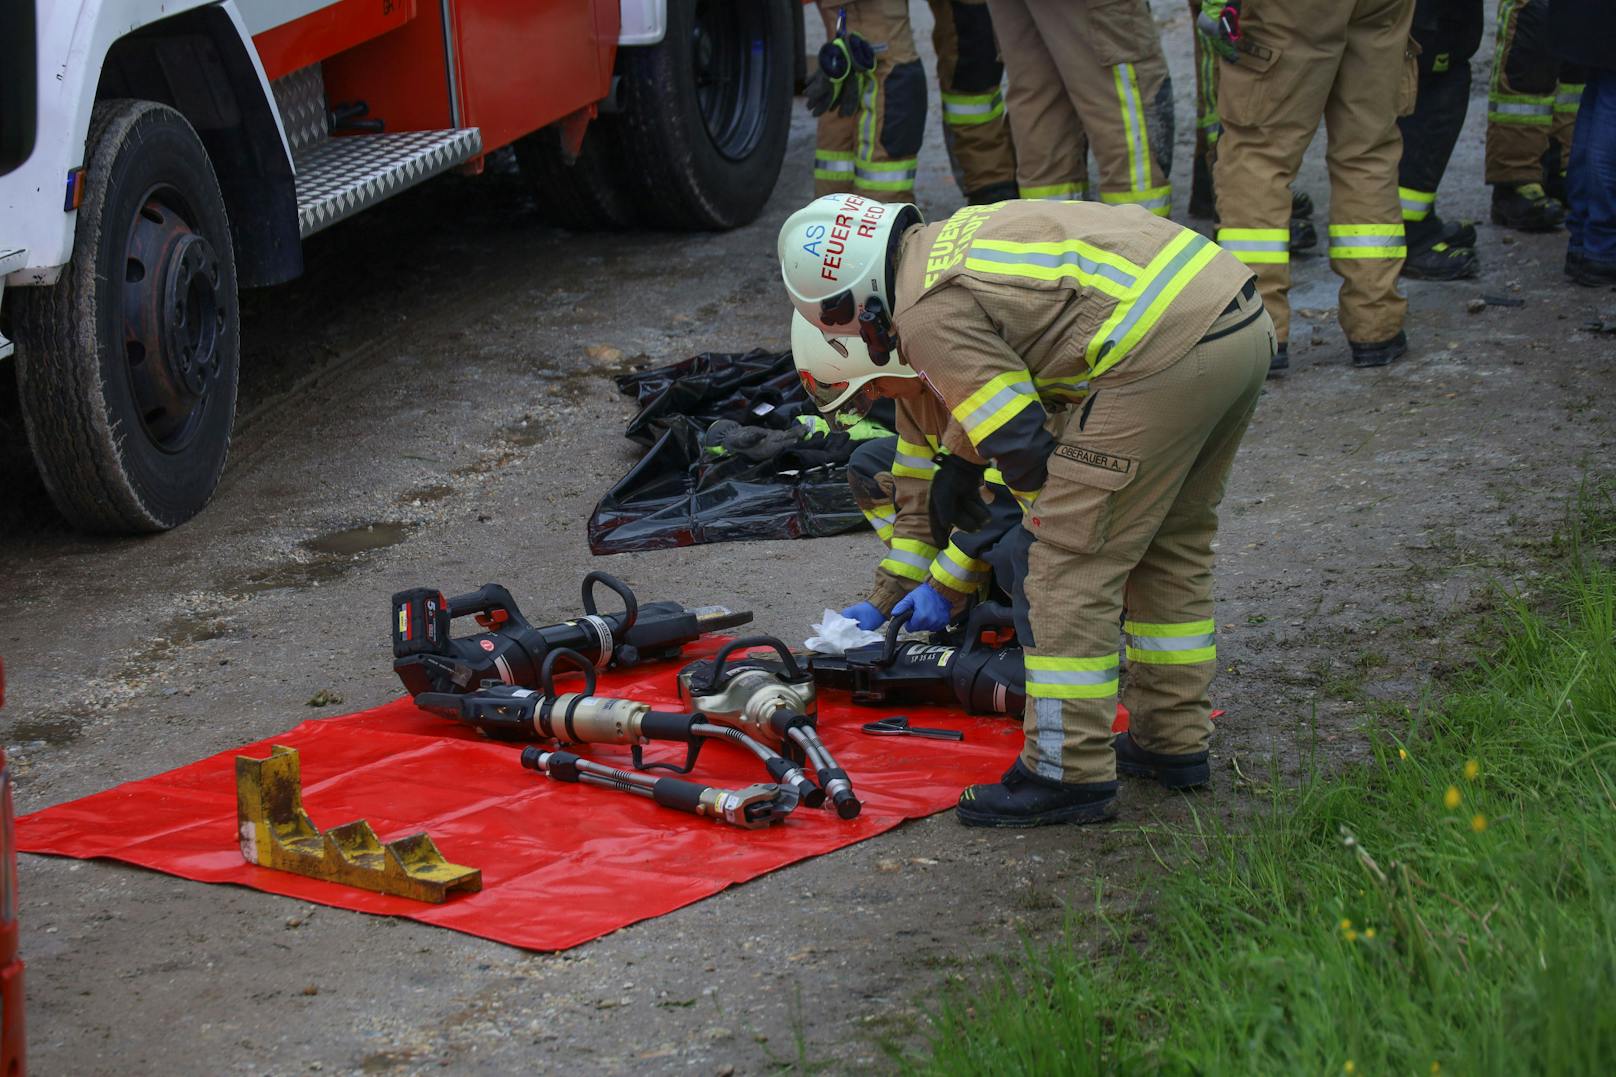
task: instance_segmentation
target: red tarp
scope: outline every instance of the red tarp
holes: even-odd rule
[[[916,724],[964,730],[965,742],[863,735],[858,725],[895,712],[854,707],[843,693],[825,693],[819,704],[820,736],[851,777],[865,808],[857,819],[843,822],[830,810],[799,807],[786,821],[764,830],[750,831],[680,813],[622,792],[554,781],[519,766],[520,745],[491,742],[453,723],[421,712],[404,699],[364,712],[302,723],[290,731],[171,771],[21,817],[15,822],[19,850],[83,858],[108,857],[202,882],[233,883],[312,902],[371,913],[397,915],[534,950],[563,950],[640,920],[655,917],[785,865],[843,847],[952,806],[963,785],[998,779],[1022,744],[1019,722],[1003,718],[970,718],[933,708],[905,709]],[[365,817],[384,841],[426,829],[448,861],[482,869],[483,890],[431,905],[249,865],[237,845],[234,760],[238,754],[266,757],[274,743],[300,750],[305,810],[322,830]],[[674,677],[680,662],[602,676],[597,693],[675,704]],[[768,780],[759,762],[725,743],[706,745],[694,777],[731,788]],[[589,758],[627,767],[628,749],[590,745]],[[683,759],[682,744],[647,749],[652,759]],[[706,640],[683,661],[717,649]]]

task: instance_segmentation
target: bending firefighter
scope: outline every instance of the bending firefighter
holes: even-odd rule
[[[1019,201],[964,208],[942,223],[924,225],[916,208],[841,194],[818,199],[786,221],[778,243],[785,283],[799,314],[829,336],[794,353],[805,386],[822,410],[859,409],[882,395],[899,400],[903,441],[943,447],[925,505],[927,516],[967,532],[987,507],[975,503],[985,467],[994,466],[1021,509],[1021,522],[1003,541],[1019,562],[1011,582],[1018,634],[1025,649],[1028,699],[1021,756],[999,783],[966,788],[956,811],[966,825],[1019,826],[1102,820],[1114,814],[1118,770],[1180,789],[1209,781],[1210,708],[1207,694],[1215,669],[1212,569],[1217,504],[1269,367],[1275,336],[1248,269],[1205,238],[1134,205]],[[1125,606],[1131,734],[1111,738],[1120,681],[1120,626]],[[921,532],[914,499],[895,508],[894,537]],[[962,473],[938,495],[943,469]],[[850,337],[866,345],[860,364]]]

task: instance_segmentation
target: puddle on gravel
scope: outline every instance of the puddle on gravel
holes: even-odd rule
[[[412,528],[408,524],[397,522],[380,522],[333,532],[306,540],[302,545],[311,552],[322,555],[351,556],[396,545],[406,539]]]
[[[362,556],[403,542],[413,530],[413,525],[401,522],[385,521],[345,529],[317,536],[301,543],[302,548],[315,556],[311,560],[288,562],[251,575],[239,583],[227,585],[225,589],[250,594],[282,589],[304,589],[337,579],[351,569]]]
[[[83,732],[83,718],[72,715],[48,715],[8,722],[3,725],[9,743],[24,745],[38,742],[49,745],[64,745],[79,739]]]
[[[456,492],[456,487],[446,483],[436,483],[407,491],[399,496],[398,503],[402,505],[410,505],[417,502],[423,504],[435,502],[448,498]]]

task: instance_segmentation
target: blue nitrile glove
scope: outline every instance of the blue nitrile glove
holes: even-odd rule
[[[911,615],[907,626],[912,631],[939,631],[946,628],[950,620],[951,604],[927,583],[913,590],[895,605],[892,616],[897,617],[906,612]]]
[[[868,601],[863,601],[847,608],[842,611],[842,615],[855,621],[862,630],[872,631],[878,628],[886,621],[886,617],[878,608]]]

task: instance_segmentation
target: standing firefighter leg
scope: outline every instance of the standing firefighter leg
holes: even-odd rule
[[[989,0],[993,24],[1002,54],[1007,58],[1008,86],[1006,97],[1008,120],[1016,149],[1016,171],[1020,198],[1039,200],[1079,200],[1089,196],[1087,164],[1088,142],[1082,123],[1067,94],[1059,66],[1029,8],[1029,0]]]
[[[1550,48],[1548,0],[1501,0],[1498,8],[1497,33],[1486,134],[1485,179],[1493,188],[1491,215],[1495,224],[1527,231],[1553,231],[1564,222],[1564,207],[1544,190],[1543,158],[1550,145],[1560,64]]]
[[[857,88],[859,103],[855,113],[845,117],[833,109],[819,116],[815,171],[815,196],[856,190],[883,201],[903,202],[912,199],[919,149],[924,135],[926,100],[925,76],[914,45],[906,0],[854,0],[844,3],[820,0],[828,37],[836,34],[839,10],[845,12],[845,30],[860,35],[875,49],[874,75],[862,78]]]
[[[933,41],[937,59],[937,75],[941,98],[945,142],[963,193],[971,204],[983,204],[1017,198],[1016,163],[1002,89],[1004,73],[986,0],[929,0],[934,19]]]
[[[1329,240],[1331,267],[1342,279],[1338,316],[1350,344],[1354,366],[1379,366],[1391,362],[1407,349],[1403,330],[1407,301],[1397,290],[1397,279],[1407,252],[1396,180],[1402,147],[1395,117],[1412,109],[1415,77],[1413,53],[1408,47],[1413,0],[1360,0],[1349,23],[1339,71],[1324,110],[1328,136],[1326,159],[1332,186]]]
[[[1399,169],[1399,196],[1408,249],[1403,275],[1422,279],[1452,280],[1475,276],[1481,266],[1474,250],[1475,231],[1466,224],[1446,225],[1436,211],[1436,193],[1462,129],[1468,105],[1471,85],[1470,59],[1479,47],[1484,21],[1481,0],[1417,0],[1412,33],[1420,48],[1418,88],[1414,111],[1398,120],[1403,146]]]

